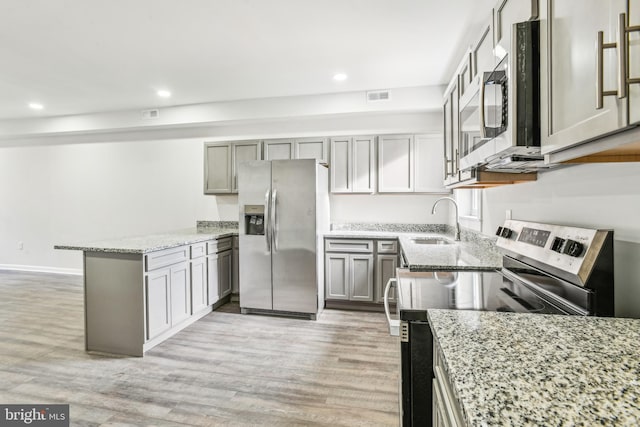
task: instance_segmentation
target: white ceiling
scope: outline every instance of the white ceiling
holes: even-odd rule
[[[493,0],[137,0],[0,0],[0,119],[49,116],[243,99],[444,84],[458,53],[468,41],[468,31],[489,16]],[[174,93],[170,100],[158,99],[155,91],[164,87]],[[37,112],[26,107],[30,101],[45,104],[45,110]],[[348,73],[346,82],[334,82],[331,77],[338,72]]]

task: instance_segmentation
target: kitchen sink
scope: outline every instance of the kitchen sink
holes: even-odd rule
[[[446,238],[436,237],[416,237],[411,239],[412,242],[418,244],[441,245],[446,245],[455,244],[455,242]]]

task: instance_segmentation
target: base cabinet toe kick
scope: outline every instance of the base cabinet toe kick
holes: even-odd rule
[[[142,356],[147,351],[214,310],[229,301],[232,283],[231,264],[231,236],[220,239],[146,253],[84,252],[85,330],[85,350],[94,352],[135,356]]]

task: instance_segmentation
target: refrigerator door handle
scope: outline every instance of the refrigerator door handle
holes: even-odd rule
[[[271,218],[272,228],[271,232],[273,241],[273,253],[277,252],[278,248],[278,237],[277,214],[277,190],[273,188],[272,195],[272,201],[270,213],[271,213]]]
[[[383,299],[384,306],[385,312],[387,319],[389,330],[391,336],[399,336],[400,324],[400,319],[391,319],[389,304],[389,293],[392,283],[396,284],[397,288],[397,279],[392,277],[387,282],[384,290]]]
[[[270,189],[265,192],[265,210],[264,227],[264,231],[267,249],[270,254],[271,251],[271,239],[270,218],[269,203],[271,195],[271,191]]]

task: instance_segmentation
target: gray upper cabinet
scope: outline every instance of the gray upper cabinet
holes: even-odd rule
[[[443,138],[444,146],[444,186],[458,182],[459,178],[457,162],[458,156],[459,126],[458,95],[458,75],[456,74],[454,78],[446,90],[443,102],[444,132]]]
[[[444,188],[442,179],[444,172],[442,158],[439,154],[443,143],[443,137],[439,134],[428,134],[424,135],[414,135],[414,154],[415,168],[414,191],[428,193],[448,193],[449,191]]]
[[[299,159],[316,159],[323,163],[328,163],[328,144],[326,138],[321,137],[319,138],[298,138],[294,140],[294,158]]]
[[[273,140],[266,140],[264,144],[265,156],[264,155],[265,160],[285,160],[294,158],[294,139],[275,139]]]
[[[636,79],[640,78],[640,32],[635,31],[628,33],[627,54],[629,73],[627,77],[630,79]],[[636,124],[640,123],[640,84],[636,83],[628,84],[629,108],[629,120],[630,124]],[[629,6],[627,23],[629,27],[635,27],[640,26],[640,3],[637,1],[630,1]]]
[[[515,23],[536,19],[539,14],[538,0],[499,0],[494,7],[494,35],[495,45],[499,47],[496,52],[498,62],[502,59],[503,55],[511,53],[511,48],[512,28]]]
[[[265,160],[301,159],[317,159],[323,163],[327,163],[327,139],[323,137],[314,137],[312,138],[279,139],[265,140],[264,144],[265,156]]]
[[[232,193],[232,143],[205,143],[204,164],[204,194]]]
[[[494,42],[493,20],[493,16],[490,14],[489,18],[485,22],[480,33],[471,49],[471,56],[470,56],[472,75],[472,79],[483,79],[483,73],[492,71],[495,67]]]
[[[590,139],[621,129],[627,125],[627,98],[618,98],[626,84],[619,85],[617,76],[626,73],[626,67],[619,68],[617,59],[618,47],[598,50],[599,31],[603,34],[601,41],[605,44],[615,43],[619,24],[619,15],[627,11],[625,0],[583,0],[578,6],[574,0],[550,0],[541,2],[541,39],[541,126],[542,152],[546,154],[569,147]],[[619,52],[625,57],[627,52]]]
[[[378,142],[378,192],[383,193],[388,192],[397,193],[414,191],[414,140],[413,135],[384,135],[379,137]]]
[[[243,142],[236,142],[232,144],[233,150],[232,163],[233,167],[232,192],[236,194],[238,190],[237,185],[237,176],[238,166],[241,162],[255,160],[259,160],[262,158],[261,147],[261,141],[245,141]]]
[[[330,165],[331,187],[331,192],[336,193],[373,193],[375,189],[375,136],[357,136],[355,137],[339,137],[331,138],[331,160]]]
[[[238,164],[243,161],[262,159],[262,150],[261,141],[240,141],[236,142],[205,143],[204,160],[204,194],[224,194],[237,193],[237,172]]]

